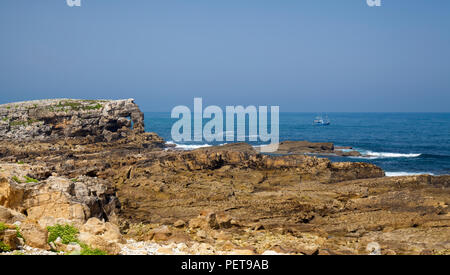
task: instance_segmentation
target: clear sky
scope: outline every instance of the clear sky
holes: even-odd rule
[[[280,111],[315,112],[349,111],[450,112],[450,0],[382,0],[382,7],[369,8],[364,0],[83,0],[81,7],[68,7],[65,0],[2,0],[0,6],[0,103],[43,98],[134,98],[144,111],[169,111],[176,105],[192,105],[194,96],[203,97],[205,105],[280,105]]]

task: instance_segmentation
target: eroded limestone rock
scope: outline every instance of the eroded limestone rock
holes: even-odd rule
[[[44,228],[58,224],[70,223],[82,225],[90,218],[95,217],[106,219],[116,211],[118,207],[118,201],[114,194],[114,190],[108,182],[104,180],[84,176],[74,179],[68,179],[64,177],[58,177],[52,176],[40,181],[31,177],[33,171],[38,170],[35,166],[20,164],[14,164],[0,163],[0,206],[9,208],[9,210],[0,209],[1,217],[8,221],[12,220],[23,221],[25,217],[38,223]]]
[[[85,100],[63,99],[51,99],[12,103],[0,105],[0,139],[30,140],[31,139],[44,140],[68,137],[79,137],[92,136],[99,140],[105,140],[110,141],[123,137],[123,133],[132,128],[137,132],[144,132],[144,116],[132,99],[122,100]]]

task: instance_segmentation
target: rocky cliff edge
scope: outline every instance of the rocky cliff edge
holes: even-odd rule
[[[133,99],[117,100],[87,100],[65,99],[48,99],[13,103],[0,105],[0,139],[30,140],[29,139],[45,140],[57,138],[71,137],[92,136],[99,140],[104,140],[109,141],[118,139],[122,136],[125,136],[128,131],[132,130],[139,133],[144,132],[144,116],[137,105],[135,104]]]

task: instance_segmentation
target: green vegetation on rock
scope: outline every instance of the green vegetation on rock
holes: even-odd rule
[[[1,241],[0,242],[0,252],[9,252],[11,249],[9,246]]]
[[[4,231],[5,230],[9,228],[4,224],[4,223],[0,222],[0,232]]]
[[[79,242],[77,238],[78,231],[74,226],[70,225],[62,225],[56,224],[58,225],[46,227],[49,233],[48,242],[54,242],[58,237],[61,238],[63,244],[68,244],[74,242],[74,243],[78,243]]]
[[[68,110],[78,111],[81,110],[97,110],[103,108],[103,104],[98,103],[98,101],[83,101],[90,103],[87,105],[80,103],[82,102],[76,101],[71,101],[67,100],[69,101],[62,101],[57,104],[57,105],[49,107],[50,111],[54,111],[56,107],[59,111]]]
[[[25,240],[23,236],[20,231],[20,229],[17,225],[16,227],[16,236],[17,238],[21,238],[21,239]]]
[[[77,236],[79,232],[74,226],[70,225],[62,225],[56,224],[58,225],[46,227],[49,233],[48,242],[49,243],[53,242],[60,237],[63,244],[78,243],[82,249],[80,253],[82,255],[107,255],[106,252],[99,249],[94,249],[83,243],[78,240]]]
[[[107,253],[106,252],[99,249],[95,249],[91,248],[88,246],[84,244],[80,244],[80,245],[82,248],[80,256],[81,255],[107,255]]]
[[[22,183],[37,183],[40,182],[36,179],[26,176],[24,176],[25,181],[20,180],[17,176],[13,176],[12,179],[14,181],[17,183],[21,184]]]
[[[9,246],[1,241],[0,242],[0,252],[8,252],[12,249]],[[4,224],[4,223],[0,222],[0,232],[1,232],[5,230],[9,228]]]
[[[36,179],[26,176],[24,176],[25,180],[26,180],[25,183],[37,183],[40,182]]]
[[[37,120],[30,119],[26,121],[17,120],[15,121],[10,121],[9,124],[11,127],[18,126],[26,126],[31,125],[35,123],[39,122],[41,121]]]

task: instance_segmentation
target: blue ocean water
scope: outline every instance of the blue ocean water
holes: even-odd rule
[[[443,174],[450,174],[450,113],[327,113],[332,123],[328,126],[313,126],[312,122],[317,114],[313,113],[280,113],[279,127],[280,131],[280,141],[287,140],[306,140],[314,142],[332,142],[338,146],[350,146],[368,156],[364,157],[330,157],[332,161],[353,161],[374,163],[384,169],[388,175],[396,175],[422,173]],[[146,131],[156,132],[167,141],[171,141],[171,130],[173,123],[178,119],[170,119],[170,113],[145,113]],[[190,149],[208,145],[206,142],[196,143],[192,141],[177,145],[181,148]]]

